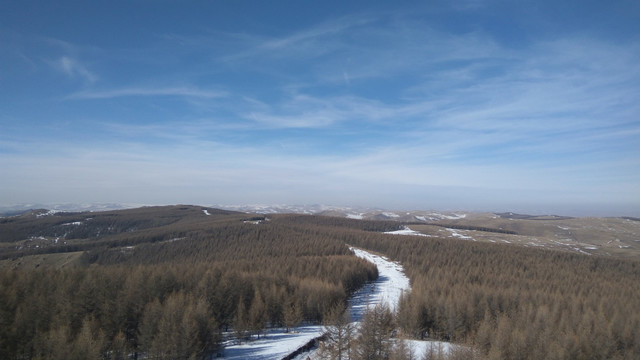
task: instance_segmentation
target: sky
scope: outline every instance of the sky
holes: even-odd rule
[[[184,1],[166,0],[62,1],[0,0],[0,205],[32,203],[239,204],[316,204],[393,209],[424,209],[550,213],[570,215],[640,215],[640,1],[545,1],[468,0],[460,1]]]

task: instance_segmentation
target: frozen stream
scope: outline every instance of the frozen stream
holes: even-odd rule
[[[410,283],[400,264],[390,261],[384,257],[360,249],[352,248],[356,256],[367,260],[375,264],[378,268],[379,276],[377,280],[364,286],[350,299],[350,311],[353,321],[359,321],[367,308],[383,302],[388,304],[391,310],[395,311],[401,294],[410,289]],[[284,333],[282,329],[273,329],[267,333],[267,336],[249,343],[240,345],[228,345],[225,350],[225,359],[280,359],[290,354],[307,343],[314,338],[322,335],[323,330],[322,326],[305,326],[297,328],[295,332]],[[299,358],[304,359],[308,357],[314,358],[313,352],[304,354]],[[417,354],[421,353],[420,349],[415,349]]]

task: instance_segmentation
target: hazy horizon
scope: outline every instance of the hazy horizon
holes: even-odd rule
[[[8,204],[0,204],[0,213],[8,212],[41,209],[76,212],[87,211],[106,211],[155,206],[172,206],[176,205],[197,206],[243,211],[277,210],[282,213],[289,209],[293,212],[306,212],[310,209],[318,211],[341,210],[349,210],[353,213],[373,211],[383,211],[400,212],[409,211],[414,212],[467,213],[512,213],[528,215],[551,215],[575,217],[639,217],[640,213],[633,209],[607,208],[606,205],[589,209],[579,206],[564,205],[557,207],[547,207],[543,208],[516,206],[503,208],[427,207],[396,207],[366,206],[346,204],[309,203],[305,204],[281,203],[67,203],[39,203]]]
[[[443,1],[394,3],[371,1],[304,3],[292,1],[258,2],[72,2],[26,1],[0,2],[0,205],[33,203],[232,204],[326,204],[339,206],[532,213],[577,216],[640,216],[640,21],[640,6],[637,2],[527,1],[514,3],[496,0]]]

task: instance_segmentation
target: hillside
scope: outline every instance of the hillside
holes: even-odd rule
[[[193,206],[169,206],[91,213],[55,213],[41,210],[0,220],[0,238],[3,244],[0,277],[0,318],[3,322],[0,332],[0,358],[68,358],[76,353],[85,358],[96,358],[117,350],[121,353],[167,354],[171,357],[200,357],[221,351],[222,331],[230,329],[242,340],[261,335],[266,327],[296,325],[302,322],[321,323],[325,312],[338,304],[345,304],[350,295],[365,283],[378,277],[375,266],[354,256],[345,243],[334,234],[320,231],[317,227],[286,216],[270,219],[260,216]]]
[[[460,342],[479,359],[546,358],[571,359],[615,358],[634,359],[640,356],[640,316],[640,263],[637,259],[638,222],[632,219],[537,217],[512,214],[492,214],[372,211],[368,213],[322,209],[322,215],[238,212],[198,206],[180,205],[97,212],[59,212],[39,210],[0,219],[0,358],[123,358],[125,354],[142,357],[202,357],[223,352],[230,338],[240,342],[253,341],[272,328],[290,328],[302,323],[320,325],[328,311],[336,306],[345,306],[352,293],[379,275],[374,265],[353,255],[349,245],[375,252],[403,265],[413,290],[401,296],[396,321],[403,337]]]
[[[432,222],[428,225],[417,222],[413,222],[408,226],[412,229],[428,235],[451,238],[455,237],[469,240],[520,245],[526,247],[535,247],[560,250],[578,253],[622,257],[640,258],[640,221],[624,218],[577,218],[544,216],[546,217],[514,217],[503,214],[474,214],[458,219],[445,219]]]
[[[537,247],[578,253],[619,257],[640,258],[640,219],[631,217],[573,217],[553,215],[532,215],[508,213],[489,213],[454,211],[399,211],[318,206],[305,207],[266,207],[262,206],[242,207],[243,210],[252,210],[265,213],[276,213],[284,211],[293,211],[318,215],[353,219],[391,221],[406,225],[412,230],[433,237],[518,245],[526,247]]]

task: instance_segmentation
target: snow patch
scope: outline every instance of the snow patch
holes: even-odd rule
[[[439,341],[432,341],[410,340],[402,340],[408,345],[414,357],[412,358],[421,359],[428,359],[427,354],[440,354],[445,355],[450,353],[454,345],[450,343]]]
[[[393,218],[397,218],[400,217],[398,214],[390,212],[384,212],[381,214],[387,217]]]
[[[431,237],[430,236],[430,235],[423,234],[417,231],[412,230],[408,227],[404,225],[403,229],[394,231],[384,232],[384,234],[399,235],[419,236]]]
[[[257,225],[262,223],[262,220],[247,220],[243,221],[243,223],[248,224],[252,224]]]
[[[448,228],[445,229],[451,232],[451,236],[456,237],[462,239],[468,240],[472,240],[476,241],[473,237],[466,235],[463,234],[454,229]]]
[[[205,215],[209,216],[212,214],[209,213],[207,209],[204,209],[202,210]]]
[[[346,215],[347,218],[351,219],[355,219],[362,220],[363,218],[363,213],[357,214],[350,213]]]
[[[577,247],[576,247],[572,248],[572,249],[580,253],[588,255],[592,255],[592,254],[581,249]]]
[[[281,359],[292,353],[313,339],[322,335],[323,331],[323,326],[306,326],[300,327],[286,334],[283,329],[275,329],[260,339],[241,344],[228,344],[224,350],[224,359],[235,359],[239,360],[246,359]]]
[[[379,273],[379,277],[375,284],[373,291],[368,298],[367,305],[374,306],[383,302],[387,303],[392,312],[396,310],[401,294],[410,290],[410,285],[408,277],[404,273],[403,267],[398,263],[390,261],[386,258],[357,248],[351,248],[355,255],[368,261],[376,265]],[[351,303],[351,308],[364,305],[355,301]]]
[[[440,219],[454,220],[466,218],[467,215],[465,214],[458,214],[454,213],[453,215],[447,215],[439,213],[430,213],[429,215],[435,216],[436,217]]]
[[[39,214],[36,215],[37,218],[53,215],[61,211],[57,210],[48,210],[47,212]]]

